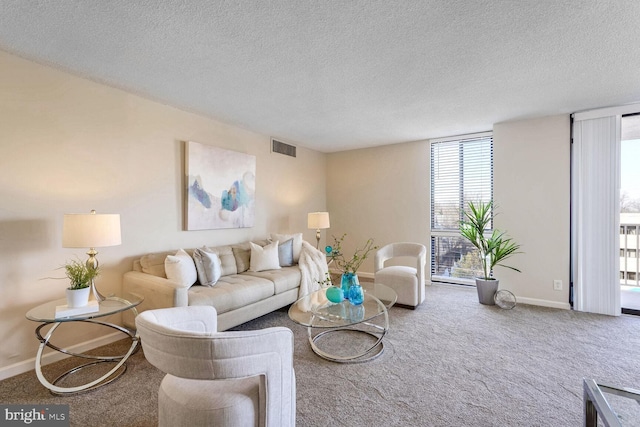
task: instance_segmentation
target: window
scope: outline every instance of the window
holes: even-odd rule
[[[471,279],[481,275],[480,260],[472,245],[460,236],[459,223],[463,218],[463,211],[469,202],[490,202],[493,198],[493,142],[491,133],[473,135],[431,141],[431,280],[467,284],[473,284]]]

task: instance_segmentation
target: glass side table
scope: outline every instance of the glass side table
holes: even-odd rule
[[[620,387],[615,387],[598,383],[594,380],[585,378],[583,381],[584,413],[584,427],[597,427],[599,417],[603,424],[608,427],[629,426],[635,426],[640,425],[640,390]]]
[[[135,295],[127,295],[126,299],[113,296],[99,302],[99,309],[95,312],[60,318],[55,317],[56,307],[67,303],[65,298],[43,304],[27,311],[26,318],[32,321],[41,323],[35,330],[36,336],[40,342],[35,362],[35,371],[40,382],[49,389],[52,394],[65,395],[87,391],[110,383],[122,375],[126,370],[126,360],[139,349],[139,340],[137,333],[121,326],[106,322],[94,320],[128,310],[132,310],[137,315],[136,307],[143,301],[142,297]],[[52,335],[61,324],[70,322],[86,322],[111,328],[123,333],[131,339],[132,343],[128,351],[124,355],[108,356],[100,356],[74,352],[58,347],[50,342]],[[45,346],[54,350],[68,355],[93,360],[75,367],[65,372],[52,381],[47,380],[42,372],[42,359]],[[115,363],[114,367],[105,374],[94,380],[82,385],[71,387],[63,387],[56,385],[62,380],[68,376],[90,366],[94,366],[103,363]],[[48,325],[52,325],[43,337],[41,330]]]

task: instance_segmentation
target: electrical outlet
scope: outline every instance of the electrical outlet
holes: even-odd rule
[[[563,288],[562,280],[559,280],[557,279],[553,281],[553,286],[554,290],[559,291],[561,291]]]

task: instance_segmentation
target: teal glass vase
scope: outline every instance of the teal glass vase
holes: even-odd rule
[[[349,289],[349,302],[353,305],[359,305],[363,303],[364,299],[364,294],[363,289],[359,283],[357,283],[352,285]]]
[[[341,287],[343,291],[344,297],[345,299],[349,299],[349,291],[352,285],[359,285],[359,282],[357,274],[348,272],[342,274],[341,281]]]

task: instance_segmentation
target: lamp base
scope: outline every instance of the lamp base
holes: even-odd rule
[[[87,268],[98,269],[99,264],[96,256],[98,253],[95,248],[91,248],[86,254],[90,256],[86,263]],[[97,289],[95,283],[95,279],[92,279],[91,284],[91,293],[94,297],[96,301],[100,302],[105,300],[107,298],[101,294]]]
[[[94,281],[92,281],[91,288],[91,292],[93,295],[96,301],[100,302],[105,300],[107,298],[98,291]]]
[[[320,230],[321,229],[317,229],[316,232],[316,238],[317,240],[316,249],[319,249],[319,244],[321,235]]]

